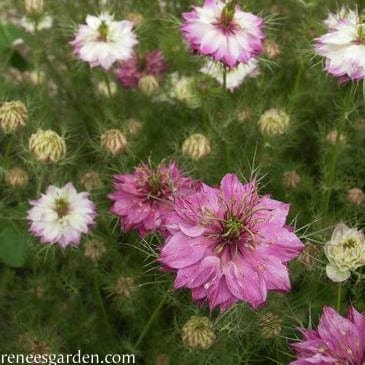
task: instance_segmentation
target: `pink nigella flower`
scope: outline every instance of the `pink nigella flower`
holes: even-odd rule
[[[115,21],[113,16],[107,13],[103,13],[99,16],[88,15],[86,18],[86,24],[80,25],[76,33],[75,39],[71,43],[74,48],[74,53],[81,59],[89,63],[91,67],[100,66],[108,71],[112,65],[117,61],[123,61],[128,59],[132,56],[133,48],[138,42],[136,36],[133,32],[133,23],[127,20],[119,21]]]
[[[140,79],[144,76],[150,75],[154,76],[157,80],[161,80],[165,76],[168,66],[164,56],[163,52],[159,50],[153,50],[146,55],[143,59],[140,59],[136,53],[128,60],[122,63],[117,70],[117,74],[118,78],[122,85],[126,88],[130,88],[137,87]]]
[[[347,318],[343,317],[330,307],[325,307],[318,326],[317,330],[301,329],[304,339],[300,342],[292,345],[296,351],[298,359],[290,363],[290,365],[308,365],[312,364],[335,365],[363,365],[365,361],[365,313],[359,313],[354,307],[350,307]]]
[[[192,290],[193,299],[200,302],[207,300],[211,308],[220,307],[223,311],[238,301],[245,301],[255,308],[264,303],[269,290],[284,291],[290,290],[287,262],[298,256],[304,247],[292,230],[284,226],[290,205],[272,199],[267,196],[258,196],[255,181],[243,185],[236,175],[228,174],[222,180],[219,188],[212,188],[202,183],[200,190],[190,196],[177,199],[175,203],[175,213],[170,215],[167,221],[167,227],[170,233],[161,252],[160,261],[168,268],[177,272],[175,288],[185,287]]]
[[[192,180],[184,176],[181,170],[173,162],[169,165],[161,165],[156,168],[152,168],[145,163],[136,168],[133,174],[120,174],[115,176],[114,186],[116,191],[108,196],[115,202],[110,210],[121,218],[121,228],[125,231],[136,229],[143,236],[155,231],[164,231],[165,217],[173,208],[174,199],[179,196],[190,193],[195,184]]]
[[[192,50],[202,54],[212,56],[214,60],[223,62],[226,66],[231,67],[237,66],[238,63],[246,63],[251,59],[262,53],[264,49],[263,44],[264,35],[262,30],[263,26],[263,19],[254,15],[254,14],[242,11],[235,0],[225,2],[220,0],[205,0],[203,7],[194,7],[192,11],[183,14],[184,20],[182,31],[185,38],[189,43]]]
[[[365,18],[360,16],[357,10],[349,10],[343,7],[337,15],[331,14],[326,22],[328,29],[328,33],[316,39],[315,49],[318,55],[325,57],[325,70],[334,76],[339,78],[339,82],[345,82],[349,80],[365,80]]]
[[[30,222],[30,230],[35,236],[40,237],[43,243],[57,243],[62,247],[79,244],[82,233],[88,233],[90,229],[94,224],[96,215],[94,203],[88,199],[88,192],[78,193],[71,182],[62,187],[49,186],[46,192],[37,200],[29,201],[33,207],[29,210],[27,218]]]

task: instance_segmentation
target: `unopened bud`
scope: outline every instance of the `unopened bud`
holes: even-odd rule
[[[363,190],[359,188],[353,188],[349,190],[347,196],[349,202],[356,205],[363,205],[365,202],[365,194]]]
[[[335,130],[333,130],[329,132],[326,137],[327,142],[329,142],[331,144],[335,144],[337,139],[338,132]],[[339,137],[339,142],[340,144],[344,144],[345,140],[345,136],[342,134],[340,134]]]
[[[306,243],[305,244],[304,249],[298,258],[298,261],[301,263],[310,271],[314,268],[317,258],[319,254],[319,250],[317,246],[312,243],[308,242]]]
[[[158,81],[155,76],[151,75],[145,75],[147,76],[143,76],[139,81],[138,86],[141,91],[145,94],[149,96],[151,95],[158,89],[159,85]]]
[[[25,0],[25,2],[24,3],[26,12],[31,15],[36,14],[40,14],[43,12],[44,8],[44,1],[42,0]]]
[[[55,163],[63,159],[66,153],[66,145],[64,139],[55,132],[51,130],[45,130],[39,129],[36,133],[32,134],[29,140],[29,149],[31,154],[37,161],[44,162],[49,163],[47,162]]]
[[[182,339],[184,343],[190,347],[198,349],[207,349],[211,347],[215,341],[216,338],[212,322],[210,321],[208,317],[204,317],[192,316],[188,322],[186,322],[182,329]]]
[[[276,41],[269,39],[268,38],[265,42],[265,49],[266,53],[270,59],[274,59],[280,54],[280,50],[279,46]]]
[[[279,316],[278,315],[271,312],[264,314],[260,319],[259,324],[259,328],[263,337],[266,338],[272,338],[276,337],[281,333],[282,327],[282,322]]]
[[[156,358],[156,360],[155,365],[169,365],[170,363],[169,357],[165,354],[159,354]]]
[[[127,14],[126,19],[130,21],[134,24],[135,27],[138,27],[143,22],[144,18],[142,14],[134,12],[130,12],[132,13]]]
[[[206,157],[210,154],[211,150],[211,145],[209,140],[202,134],[197,133],[188,137],[184,142],[182,146],[182,153],[187,156],[191,157],[194,160],[198,160]]]
[[[138,120],[134,118],[131,118],[127,120],[127,132],[131,135],[136,135],[141,132],[141,131],[143,128],[143,124]]]
[[[24,187],[28,184],[29,178],[28,173],[23,169],[19,167],[16,167],[8,171],[5,177],[5,182],[6,180],[7,185],[13,188],[20,188]]]
[[[5,134],[9,134],[13,133],[26,125],[28,118],[28,112],[26,106],[22,102],[18,101],[11,101],[9,102],[5,102],[1,105],[0,110],[0,124],[1,128]]]
[[[90,191],[102,188],[103,187],[103,183],[101,179],[100,174],[96,171],[92,171],[85,173],[81,178],[81,183],[87,191]]]
[[[113,288],[114,294],[120,297],[125,298],[130,298],[132,293],[134,289],[134,279],[130,277],[120,277],[115,283]]]
[[[237,121],[241,123],[245,122],[252,117],[252,110],[248,108],[247,108],[236,111],[236,115]]]
[[[290,188],[296,188],[299,184],[301,182],[301,178],[299,174],[294,170],[290,171],[288,171],[283,174],[283,183],[285,187]]]
[[[84,255],[91,261],[95,263],[99,261],[104,254],[105,254],[106,250],[104,243],[101,241],[93,239],[86,242],[84,248]]]
[[[101,144],[102,148],[103,148],[109,152],[114,156],[124,152],[126,150],[127,146],[127,140],[123,133],[120,130],[116,129],[112,129],[107,131],[101,136]]]
[[[263,134],[270,135],[280,135],[284,133],[289,125],[290,121],[290,117],[285,111],[276,109],[270,109],[263,113],[258,122],[260,129]]]

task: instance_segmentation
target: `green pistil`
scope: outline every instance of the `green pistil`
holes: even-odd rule
[[[64,199],[60,198],[56,200],[55,205],[55,209],[57,213],[59,218],[62,218],[68,214],[69,210],[69,204]]]
[[[149,186],[150,184],[151,194],[153,196],[158,196],[161,186],[161,177],[160,173],[156,172],[153,172],[150,176],[148,180]]]
[[[352,249],[356,247],[357,243],[356,239],[350,238],[348,239],[347,240],[343,242],[343,247],[346,249]]]
[[[243,225],[241,221],[235,217],[229,217],[231,218],[227,219],[224,225],[225,232],[221,236],[228,239],[238,239],[240,236]]]
[[[238,0],[232,0],[226,4],[222,11],[222,14],[221,21],[224,26],[229,26],[231,23],[234,17],[235,13],[235,9],[237,1]]]
[[[109,28],[105,21],[102,21],[98,29],[99,35],[99,40],[102,41],[106,42],[107,40]]]

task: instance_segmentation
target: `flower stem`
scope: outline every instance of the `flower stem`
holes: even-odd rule
[[[350,112],[350,104],[352,100],[353,92],[348,92],[345,99],[343,112],[336,130],[336,138],[330,160],[328,166],[328,172],[325,179],[325,186],[326,190],[324,194],[323,207],[323,215],[326,216],[328,212],[330,199],[333,189],[335,174],[336,166],[340,150],[341,142],[341,137],[346,125]]]
[[[110,336],[114,339],[114,332],[110,323],[104,304],[102,297],[101,297],[99,280],[98,276],[99,275],[95,267],[94,274],[94,281],[95,291],[99,306],[100,310],[102,313],[105,325],[109,332]]]
[[[342,288],[342,283],[338,283],[337,294],[337,301],[336,308],[337,312],[340,312],[341,310],[341,304]]]
[[[165,293],[165,294],[161,299],[159,303],[150,317],[147,323],[143,329],[135,344],[135,348],[137,348],[141,343],[143,339],[147,333],[150,327],[156,318],[159,312],[163,306],[169,294],[169,291]]]
[[[11,153],[12,145],[12,135],[10,135],[7,144],[5,152],[5,159],[6,161],[9,157]]]
[[[226,91],[227,83],[227,68],[224,64],[223,69],[223,88],[224,92]]]
[[[110,84],[110,80],[108,75],[105,71],[104,76],[107,88],[108,96],[110,99],[112,96],[111,88]]]

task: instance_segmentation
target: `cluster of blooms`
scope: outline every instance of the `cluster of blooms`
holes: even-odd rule
[[[304,247],[292,228],[286,224],[289,205],[258,193],[256,180],[243,185],[235,174],[226,174],[218,186],[212,187],[185,176],[175,163],[152,167],[148,164],[139,165],[131,174],[115,175],[114,190],[108,197],[114,202],[110,211],[118,216],[123,231],[136,229],[142,237],[157,231],[164,237],[164,243],[160,249],[159,261],[165,269],[176,274],[175,287],[191,289],[193,299],[199,303],[208,303],[211,309],[218,308],[225,310],[240,301],[248,302],[254,309],[264,304],[270,291],[290,291],[288,263],[300,255]],[[241,9],[236,0],[205,0],[203,6],[197,6],[183,15],[184,21],[181,30],[192,51],[208,57],[201,72],[210,75],[231,91],[237,88],[246,77],[258,75],[258,57],[264,50],[263,19]],[[75,54],[93,67],[100,66],[107,72],[113,67],[118,79],[125,89],[137,87],[151,95],[167,72],[167,63],[162,52],[156,49],[142,57],[133,49],[138,42],[133,30],[134,22],[127,20],[117,21],[108,12],[97,16],[87,15],[85,24],[79,26],[72,44]],[[61,188],[51,185],[38,200],[29,201],[32,207],[28,212],[31,233],[45,243],[58,244],[62,247],[79,244],[82,234],[87,234],[95,224],[96,208],[86,192],[78,193],[71,182]],[[322,364],[349,364],[360,365],[365,363],[365,316],[351,307],[347,318],[343,318],[333,309],[325,307],[317,330],[300,329],[305,339],[293,345],[299,358],[291,365]],[[338,14],[330,14],[325,23],[328,33],[316,39],[315,51],[326,59],[326,70],[341,81],[365,79],[365,20],[357,11],[342,7]],[[347,280],[352,272],[365,264],[365,237],[363,232],[342,224],[335,226],[331,240],[325,244],[325,253],[329,262],[326,268],[327,277],[336,282]],[[35,160],[44,163],[56,163],[66,155],[65,140],[54,131],[40,129],[29,138],[29,151]],[[159,100],[179,100],[194,109],[201,104],[192,78],[174,73],[169,76],[170,88]],[[194,317],[184,327],[182,339],[192,347],[209,348],[216,338],[208,318]],[[27,109],[22,102],[6,102],[0,107],[0,126],[4,133],[9,134],[26,125]],[[282,110],[270,109],[260,117],[259,126],[262,134],[279,135],[284,133],[290,122],[290,117]],[[53,20],[44,13],[42,0],[26,1],[27,18],[22,22],[31,33],[49,27]],[[195,160],[206,157],[211,151],[210,141],[202,134],[193,134],[183,143],[182,152]],[[101,138],[101,146],[115,156],[127,149],[127,139],[119,129],[105,131]],[[13,169],[7,178],[8,185],[21,186],[29,180],[25,170]],[[97,261],[106,251],[100,242],[90,241],[85,254],[93,261]],[[133,286],[131,278],[120,278],[117,290],[121,296],[129,296]],[[300,177],[294,170],[284,174],[285,185],[293,188],[300,183]],[[84,174],[83,183],[87,190],[94,188],[88,183],[98,175],[94,172],[88,178]],[[195,328],[205,329],[198,337],[195,333]],[[105,85],[100,85],[100,92],[105,94]],[[271,315],[263,319],[263,323],[273,319]]]
[[[214,78],[228,89],[232,91],[242,83],[246,77],[256,77],[259,72],[257,57],[264,52],[263,19],[251,13],[242,11],[236,0],[223,1],[219,0],[205,0],[203,7],[194,6],[192,11],[183,14],[184,22],[181,28],[184,37],[193,51],[209,57],[201,71]],[[128,20],[115,21],[113,16],[104,12],[99,16],[87,15],[86,24],[80,25],[73,41],[74,53],[81,59],[89,63],[91,67],[100,66],[107,70],[117,62],[116,75],[124,88],[133,88],[138,86],[148,94],[152,94],[166,73],[167,64],[161,51],[155,50],[142,57],[132,49],[138,42],[133,29],[134,23]],[[326,58],[326,70],[343,81],[365,79],[365,29],[364,18],[358,14],[357,10],[350,10],[343,6],[338,14],[330,14],[325,23],[328,29],[328,33],[316,39],[316,52]],[[273,53],[268,50],[269,57]]]
[[[138,87],[147,94],[152,94],[166,73],[168,66],[163,53],[159,50],[153,50],[142,57],[133,49],[138,42],[136,35],[133,30],[136,20],[132,21],[128,20],[115,21],[113,15],[105,12],[97,16],[88,15],[86,18],[86,23],[79,26],[74,39],[71,43],[74,49],[74,53],[81,59],[89,63],[91,67],[101,66],[105,71],[109,71],[113,65],[116,65],[115,73],[122,86],[127,89]]]
[[[184,23],[182,27],[182,33],[194,51],[211,57],[201,71],[215,78],[231,91],[240,85],[247,76],[255,77],[258,73],[257,56],[264,52],[263,40],[264,36],[262,31],[263,23],[262,19],[250,13],[242,11],[235,0],[224,2],[220,0],[206,0],[203,7],[196,7],[190,12],[184,14]],[[165,74],[167,69],[167,64],[161,51],[155,50],[141,57],[132,49],[138,42],[133,31],[133,22],[127,20],[115,21],[112,15],[103,12],[99,17],[88,15],[86,19],[86,24],[80,25],[73,41],[74,53],[81,59],[89,63],[91,67],[100,66],[108,71],[115,62],[119,64],[116,69],[117,76],[123,87],[128,88],[140,87],[147,90],[147,94],[151,94],[150,90],[154,91]]]
[[[167,270],[176,272],[175,288],[185,287],[191,289],[193,297],[198,302],[208,301],[211,308],[220,307],[223,311],[242,299],[255,307],[265,303],[268,290],[287,291],[291,288],[286,263],[300,255],[303,245],[290,228],[284,224],[289,210],[289,205],[258,194],[255,181],[243,185],[235,175],[228,174],[222,180],[220,188],[213,188],[186,178],[174,163],[168,166],[160,166],[152,170],[146,163],[135,169],[133,174],[116,175],[115,180],[115,192],[108,196],[114,201],[112,212],[120,217],[123,230],[137,229],[142,236],[154,231],[162,233],[165,239],[159,260]]]

